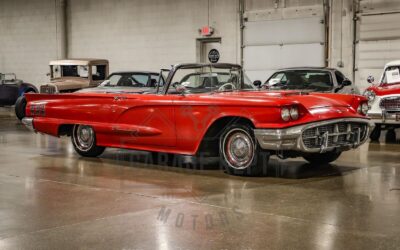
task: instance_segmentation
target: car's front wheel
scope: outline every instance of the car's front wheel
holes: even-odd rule
[[[254,137],[253,130],[250,126],[242,124],[233,124],[226,127],[220,138],[220,160],[221,164],[229,174],[236,175],[258,176],[266,172],[266,169],[269,158],[269,153],[262,151]]]
[[[378,123],[372,131],[370,135],[371,142],[372,141],[379,141],[381,134],[381,127]]]
[[[331,151],[333,152],[319,153],[312,153],[305,155],[303,155],[303,158],[313,165],[322,165],[330,163],[336,160],[340,157],[341,153],[342,152]]]
[[[83,125],[74,125],[71,138],[75,151],[82,156],[89,157],[96,157],[100,155],[104,152],[105,148],[106,147],[97,146],[96,143],[96,135],[94,130],[91,126]]]

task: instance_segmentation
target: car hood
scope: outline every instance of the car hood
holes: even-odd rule
[[[55,79],[51,80],[51,82],[41,86],[52,85],[56,86],[59,91],[73,89],[78,89],[85,88],[89,87],[90,81],[87,79],[80,78],[76,77],[73,77],[69,78],[63,78]]]
[[[269,104],[272,106],[276,106],[289,105],[295,103],[299,103],[308,109],[313,109],[327,107],[349,107],[354,102],[364,97],[352,95],[344,94],[320,93],[315,92],[311,93],[295,91],[248,91],[242,91],[238,92],[228,92],[218,93],[214,94],[215,98],[238,100],[246,100],[252,103],[258,103]]]
[[[155,89],[153,88],[144,88],[124,87],[111,87],[99,86],[101,87],[89,88],[83,89],[76,92],[77,93],[127,93],[125,94],[134,93],[140,93],[149,92]]]
[[[400,94],[400,83],[397,83],[393,84],[387,84],[376,86],[372,86],[367,89],[373,91],[379,96],[396,94]]]

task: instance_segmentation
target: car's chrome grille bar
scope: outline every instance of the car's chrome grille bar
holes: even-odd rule
[[[40,93],[50,94],[54,94],[56,92],[56,88],[54,86],[44,85],[40,87]]]
[[[368,130],[367,125],[362,123],[354,123],[350,122],[346,123],[341,122],[337,123],[330,124],[309,128],[303,131],[302,135],[302,139],[305,147],[312,149],[318,148],[322,150],[328,148],[353,145],[357,145],[366,138]]]
[[[387,111],[400,111],[400,96],[396,96],[392,97],[387,97],[382,99],[380,103],[380,108]]]

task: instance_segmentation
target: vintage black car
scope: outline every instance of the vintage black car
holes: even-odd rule
[[[279,70],[273,74],[265,83],[261,84],[261,88],[273,90],[301,90],[317,92],[329,92],[347,94],[358,94],[358,90],[354,88],[353,83],[338,70],[333,68],[317,67],[297,67],[295,68],[288,68]]]
[[[15,104],[18,98],[18,97],[22,96],[26,93],[37,93],[38,91],[36,87],[32,84],[26,83],[21,80],[17,79],[16,75],[14,73],[10,73],[4,74],[0,73],[0,106],[10,106]]]

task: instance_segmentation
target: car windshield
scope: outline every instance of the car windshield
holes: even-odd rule
[[[51,69],[51,77],[54,78],[69,77],[73,77],[88,78],[89,76],[89,66],[83,65],[50,65]]]
[[[332,79],[329,72],[325,71],[315,70],[290,70],[288,71],[284,71],[273,74],[265,84],[264,83],[265,87],[273,90],[277,89],[280,90],[300,90],[323,91],[331,91],[333,87]]]
[[[106,87],[137,87],[135,88],[147,87],[151,88],[152,87],[156,87],[158,80],[158,74],[154,73],[114,73],[109,76],[107,80],[101,84],[101,86]]]
[[[395,84],[400,83],[400,66],[390,66],[392,67],[387,67],[383,76],[382,83],[385,84]]]
[[[0,80],[2,84],[15,84],[17,82],[16,75],[12,73],[8,73],[4,74],[0,73]]]
[[[185,89],[185,93],[203,93],[219,91],[248,90],[253,90],[257,89],[253,85],[243,73],[240,67],[226,65],[192,65],[179,68],[176,71],[171,80],[171,86],[169,86],[168,93],[174,94],[180,92],[176,90],[178,86]]]

